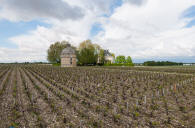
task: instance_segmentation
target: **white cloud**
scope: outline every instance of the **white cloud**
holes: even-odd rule
[[[82,18],[84,14],[82,9],[76,6],[71,6],[66,2],[61,1],[63,0],[1,0],[0,2],[0,6],[2,9],[0,13],[0,18],[3,18],[8,19],[12,21],[28,21],[41,18],[41,19],[45,18],[49,18],[62,20],[71,19],[77,19]]]
[[[110,7],[115,0],[63,0],[70,10],[74,12],[74,8],[82,10],[82,13],[73,13],[76,17],[69,15],[66,17],[61,17],[61,13],[56,12],[51,14],[47,13],[46,9],[41,10],[45,17],[48,17],[47,21],[53,26],[49,28],[39,26],[34,30],[28,33],[10,38],[10,40],[18,46],[18,49],[0,48],[0,62],[12,62],[19,61],[17,62],[28,61],[46,61],[46,52],[50,44],[56,41],[69,40],[73,45],[77,46],[82,41],[89,38],[91,27],[96,22],[100,22],[104,30],[95,37],[93,39],[94,42],[99,44],[105,48],[109,49],[117,55],[122,54],[131,56],[134,58],[166,57],[183,56],[195,56],[195,39],[193,35],[195,35],[195,27],[187,28],[183,27],[191,20],[187,19],[181,18],[183,11],[195,4],[194,0],[142,0],[138,1],[132,0],[125,0],[121,7],[116,8],[110,17],[102,17],[102,15],[111,13]],[[13,10],[17,8],[15,7],[9,11],[3,8],[4,12],[0,12],[0,17],[2,17],[2,13],[7,14],[3,16],[9,20],[27,20],[37,18],[44,18],[38,12],[31,10],[29,17],[23,12],[18,13]],[[22,11],[22,7],[18,10]]]
[[[27,34],[22,35],[10,38],[10,41],[14,43],[18,46],[18,50],[10,50],[11,51],[7,53],[9,53],[13,52],[15,54],[19,56],[17,57],[11,55],[13,54],[8,54],[10,57],[9,62],[18,59],[16,60],[20,62],[24,60],[28,61],[30,57],[32,62],[33,61],[41,60],[45,61],[46,59],[46,52],[50,45],[56,41],[68,40],[69,41],[75,46],[76,46],[82,41],[88,38],[89,31],[86,31],[90,29],[90,24],[92,23],[86,21],[84,18],[82,21],[74,21],[76,22],[70,21],[63,22],[57,23],[59,22],[54,23],[53,27],[51,28],[47,28],[39,26],[38,25],[37,29],[32,31]],[[21,58],[21,54],[19,53],[23,53],[22,57],[24,58],[22,60]],[[3,49],[3,51],[5,51],[9,49]],[[78,24],[83,23],[83,26]],[[0,54],[0,58],[4,55],[2,54],[1,56]]]
[[[24,50],[13,49],[7,48],[1,48],[0,46],[0,62],[4,62],[2,63],[7,62],[31,62],[35,61],[36,62],[45,60],[45,59],[42,55],[41,57],[39,53],[38,55],[35,51],[29,50],[27,52]],[[43,55],[46,53],[41,54]]]
[[[124,2],[128,2],[132,4],[139,5],[141,5],[147,2],[147,0],[123,0]]]
[[[48,28],[41,26],[37,26],[37,28],[25,34],[20,35],[12,37],[9,40],[18,46],[18,49],[1,48],[0,59],[1,57],[0,62],[12,62],[19,61],[17,62],[28,61],[37,61],[39,60],[46,61],[46,56],[47,48],[48,50],[50,44],[56,42],[54,41],[59,41],[66,40],[70,41],[73,45],[77,46],[81,41],[88,39],[90,32],[91,27],[95,22],[99,20],[93,11],[90,11],[84,8],[81,10],[85,10],[82,12],[85,12],[85,16],[80,19],[72,19],[60,20],[57,18],[48,19],[44,22],[48,22],[51,26],[52,27]],[[18,20],[26,20],[24,19],[19,19],[21,18],[18,14],[16,18]],[[7,56],[3,54],[8,53]],[[69,5],[72,6],[78,6],[76,5]],[[82,6],[78,7],[82,9]]]
[[[112,16],[107,20],[109,21],[103,24],[104,32],[100,33],[96,36],[94,40],[100,43],[105,47],[116,53],[117,55],[122,54],[126,55],[130,55],[134,58],[141,58],[160,57],[183,56],[195,56],[195,51],[194,53],[195,45],[195,37],[194,39],[195,31],[195,27],[189,28],[185,28],[185,26],[189,20],[181,18],[182,12],[194,4],[195,4],[194,0],[159,0],[148,0],[147,3],[140,6],[134,6],[133,4],[126,2],[120,7],[116,9]]]
[[[115,2],[119,0],[63,0],[65,1],[71,5],[82,7],[84,10],[85,8],[85,11],[93,12],[94,15],[99,16],[106,14],[110,14],[111,13],[110,10],[111,12],[110,8],[113,4]]]

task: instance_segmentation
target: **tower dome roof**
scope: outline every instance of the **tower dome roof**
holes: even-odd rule
[[[71,47],[70,46],[66,47],[66,48],[62,50],[61,56],[65,55],[74,54],[75,54],[75,50]]]

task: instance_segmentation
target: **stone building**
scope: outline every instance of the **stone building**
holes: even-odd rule
[[[114,63],[114,58],[110,52],[108,51],[110,50],[104,50],[105,61],[112,63]]]
[[[74,49],[72,48],[70,44],[67,44],[67,47],[62,51],[61,56],[61,67],[75,67],[76,65],[76,53]]]

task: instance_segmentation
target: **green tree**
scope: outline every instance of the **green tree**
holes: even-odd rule
[[[105,62],[104,50],[102,49],[101,49],[98,55],[98,59],[99,59],[98,63],[100,64],[104,64]]]
[[[118,63],[125,63],[126,61],[125,56],[121,55],[119,56],[117,56],[115,62]]]
[[[132,62],[132,60],[130,56],[129,55],[126,59],[126,63],[131,64]]]
[[[49,49],[47,51],[47,60],[52,63],[60,63],[61,59],[60,56],[63,49],[67,47],[67,43],[68,44],[70,43],[66,41],[58,42],[60,41],[56,42],[55,43],[50,45]]]
[[[115,54],[113,53],[111,53],[112,56],[115,60]]]
[[[100,55],[101,49],[99,45],[95,44],[92,43],[91,40],[86,40],[82,42],[81,42],[79,46],[79,51],[77,52],[78,62],[81,65],[93,65],[97,64],[98,58],[99,53]]]
[[[82,42],[81,42],[79,46],[79,51],[80,51],[85,48],[89,49],[93,49],[95,52],[95,48],[91,41],[92,40],[86,40]]]
[[[167,61],[146,61],[146,63],[145,61],[143,65],[146,66],[167,66],[180,65],[184,65],[181,63],[179,63]]]
[[[79,51],[78,58],[79,64],[84,65],[95,65],[97,62],[97,56],[98,58],[97,54],[94,53],[94,49],[83,48],[80,52]]]

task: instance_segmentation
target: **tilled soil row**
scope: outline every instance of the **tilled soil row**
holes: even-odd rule
[[[8,73],[10,69],[8,68],[7,68],[2,71],[0,71],[0,85],[1,83],[2,82],[4,77],[6,74],[7,73]]]
[[[34,76],[29,73],[28,73],[29,75],[35,83],[39,85],[40,89],[41,87],[43,91],[45,91],[47,90],[46,94],[53,95],[49,97],[51,97],[55,96],[54,100],[55,99],[56,99],[62,103],[59,104],[63,106],[60,106],[67,109],[66,112],[68,115],[72,113],[74,116],[75,117],[80,118],[80,126],[81,124],[84,128],[85,125],[88,125],[88,127],[92,125],[92,126],[97,125],[97,126],[101,125],[96,123],[97,120],[102,120],[97,115],[95,115],[93,111],[88,111],[91,109],[88,109],[85,107],[80,103],[78,103],[83,101],[75,101],[75,99],[72,99],[71,96],[68,95],[58,88],[54,86],[47,82],[46,85],[41,82],[41,78],[37,79],[38,78]],[[105,124],[104,123],[105,120],[100,121],[102,122],[100,123],[104,124],[103,126],[108,126],[106,127],[113,126],[114,128],[114,124],[110,125],[109,124],[105,122]],[[44,82],[46,82],[45,80]],[[40,86],[41,85],[43,86]],[[50,88],[47,88],[48,87]]]
[[[3,81],[3,89],[0,91],[2,91],[0,97],[0,119],[1,117],[0,122],[0,127],[5,128],[12,126],[10,125],[15,125],[12,119],[13,119],[14,100],[12,93],[13,87],[14,73],[13,69],[12,71],[8,73],[7,77],[5,77],[5,81]]]
[[[115,114],[118,112],[116,111],[121,111],[116,109],[119,107],[116,105],[113,107],[112,108],[112,113],[108,115],[114,115],[109,118],[114,118],[115,122],[119,122],[118,121],[120,122],[120,126],[126,127],[130,126],[134,126],[134,124],[137,125],[137,124],[143,126],[147,124],[143,123],[141,124],[139,123],[143,122],[145,121],[140,121],[138,120],[143,120],[141,117],[140,115],[138,119],[134,117],[134,116],[133,110],[134,112],[134,108],[130,109],[129,107],[129,111],[131,112],[127,115],[128,117],[125,117],[132,120],[130,120],[128,120],[128,123],[124,123],[124,124],[122,123],[125,116],[123,115],[119,115]],[[101,113],[105,111],[104,110],[100,105],[99,107],[99,103],[95,102],[90,103],[93,104],[97,107],[93,107],[96,108],[97,111]],[[80,97],[84,97],[82,96],[77,94],[78,92],[76,91],[77,92],[73,92],[79,96]],[[131,113],[133,117],[130,117],[129,118],[129,114]],[[62,90],[67,86],[64,86],[60,89]],[[31,73],[35,75],[35,76],[39,74],[33,73]],[[89,98],[85,97],[82,99],[86,99],[89,100],[87,99]],[[58,84],[54,84],[55,86],[59,86]],[[118,116],[120,116],[121,120],[119,120]],[[45,77],[39,77],[41,79]],[[105,101],[102,100],[103,104]],[[113,104],[109,102],[107,102],[110,104]],[[76,90],[72,90],[74,91]],[[105,103],[104,105],[106,105]],[[130,111],[131,110],[133,111]],[[132,118],[134,118],[132,119],[131,118]],[[133,120],[134,119],[134,121]]]
[[[25,82],[22,79],[21,73],[20,72],[18,68],[17,71],[17,90],[16,99],[18,103],[18,111],[21,115],[21,117],[15,121],[19,123],[19,127],[36,128],[40,127],[39,126],[39,123],[37,117],[37,116],[34,111],[33,107],[31,103],[31,101],[28,96],[29,93],[25,86]]]
[[[28,97],[30,98],[31,104],[33,111],[37,117],[37,122],[38,127],[47,127],[51,128],[60,127],[59,124],[62,124],[58,122],[55,117],[56,117],[56,113],[54,113],[50,107],[44,100],[40,93],[35,89],[33,84],[29,78],[23,70],[21,70],[21,75],[23,76],[26,86],[26,90],[28,91],[29,95]]]
[[[123,114],[125,114],[129,120],[131,117],[131,121],[130,119],[129,121],[129,125],[126,122],[126,126],[134,126],[134,124],[137,125],[143,126],[142,127],[147,125],[152,126],[149,123],[152,121],[148,121],[143,115],[150,115],[147,113],[151,113],[147,111],[149,110],[146,110],[144,106],[140,105],[139,106],[137,105],[135,109],[135,107],[134,108],[135,104],[129,104],[130,107],[128,108],[128,112],[123,112]],[[166,118],[164,118],[168,115],[164,114],[164,115],[161,114],[166,112],[166,111],[164,107],[164,103],[163,102],[158,100],[158,105],[161,106],[162,109],[159,109],[157,114],[157,112],[156,112],[152,114],[158,115],[162,115],[161,117],[163,118],[158,118],[157,120],[158,122],[162,122],[166,121]],[[110,105],[111,103],[114,107],[112,107],[113,112],[117,113],[118,111],[119,113],[120,109],[117,105],[113,105],[111,102]],[[103,109],[102,108],[98,108],[98,112],[103,112]],[[96,104],[96,107],[98,107],[99,103],[95,102],[92,102],[92,104]],[[137,117],[135,117],[137,113],[138,115],[139,113],[139,118]],[[74,92],[76,90],[72,90],[72,91],[77,94],[79,92]],[[31,72],[36,76],[38,75],[38,74]],[[122,125],[122,120],[120,120],[120,125]],[[84,96],[85,97],[82,99],[87,99],[88,101],[88,98]],[[40,76],[39,79],[45,78]],[[139,110],[140,111],[136,112],[137,110],[136,109],[139,109]],[[139,97],[135,98],[136,99],[140,99]],[[57,83],[55,86],[59,86]],[[79,97],[83,97],[83,96],[79,95]],[[63,89],[64,88],[66,87],[62,87],[62,91]],[[121,117],[125,115],[120,115]],[[114,115],[117,117],[117,114]],[[104,102],[106,101],[101,100]],[[142,121],[145,120],[147,121]],[[106,105],[105,103],[104,105]],[[153,120],[155,120],[154,118]],[[131,101],[132,103],[132,100]]]
[[[87,109],[92,111],[92,113],[99,115],[100,120],[101,119],[104,119],[104,121],[108,120],[108,122],[110,122],[112,125],[113,127],[113,124],[120,125],[115,127],[124,127],[132,125],[132,121],[131,117],[123,116],[125,115],[120,115],[121,120],[117,119],[117,112],[114,110],[118,107],[116,105],[114,106],[116,107],[111,110],[105,110],[105,112],[103,108],[99,108],[102,106],[99,106],[100,104],[94,100],[95,101],[93,101],[87,97],[83,96],[84,95],[79,95],[78,93],[73,90],[71,90],[65,86],[64,86],[57,84],[54,85],[37,74],[33,73],[35,72],[30,71],[33,75],[42,81],[44,81],[41,83],[45,83],[47,85],[49,84],[53,90],[59,90],[62,95],[66,95],[66,98],[68,95],[72,95],[71,92],[75,94],[78,99],[76,98],[77,99],[76,102],[84,102],[84,103],[79,103],[84,107],[86,102],[87,105],[89,102],[90,106],[86,106],[87,107],[89,108]],[[112,126],[108,124],[108,126],[106,127]],[[79,104],[77,105],[81,106]],[[111,119],[109,120],[107,119]],[[81,110],[81,107],[80,108]]]
[[[5,82],[8,82],[8,77],[7,79],[8,75],[10,75],[11,70],[10,69],[7,71],[3,72],[3,74],[1,78],[0,79],[0,90],[2,90]]]
[[[189,111],[185,114],[180,110],[178,109],[183,109],[183,108],[180,104],[176,103],[176,98],[171,94],[175,94],[175,89],[178,95],[179,94],[177,97],[181,102],[184,98],[185,103],[188,103],[188,105],[183,107],[187,107],[188,108],[186,109],[192,111],[193,107],[192,101],[194,96],[192,91],[190,90],[194,88],[191,86],[188,87],[186,82],[192,82],[188,84],[194,84],[192,75],[188,75],[184,78],[180,79],[176,79],[180,81],[177,81],[175,79],[174,83],[176,82],[176,90],[174,86],[173,82],[168,83],[172,85],[158,86],[152,87],[149,82],[150,87],[147,84],[147,90],[141,88],[141,84],[140,86],[135,86],[136,88],[135,89],[131,88],[131,90],[135,92],[135,96],[128,96],[130,109],[128,106],[128,109],[130,112],[123,111],[120,114],[130,115],[126,113],[130,113],[134,115],[135,121],[132,121],[138,124],[138,126],[143,127],[147,125],[147,126],[151,127],[155,126],[162,127],[170,127],[168,126],[177,127],[187,127],[188,125],[187,126],[188,121],[181,121],[183,120],[183,116],[188,118],[191,120],[193,119],[189,113]],[[73,93],[77,94],[78,97],[82,97],[82,99],[87,99],[86,101],[90,100],[90,98],[87,98],[88,93],[83,93],[84,91],[80,91],[84,85],[80,85],[81,87],[77,89],[74,85],[74,83],[73,85],[69,79],[68,82],[70,83],[66,83],[67,85],[61,85],[60,81],[57,82],[53,80],[47,80],[50,78],[46,78],[47,75],[43,76],[44,74],[45,73],[41,74],[39,72],[35,72],[35,70],[30,70],[32,74],[36,75],[34,76],[39,76],[40,79],[44,79],[52,84],[58,88],[62,90],[64,90],[64,88],[70,92],[72,91]],[[121,104],[123,106],[122,107],[126,106],[125,99],[123,104],[119,103],[121,102],[116,102],[117,105],[115,111],[120,111]],[[123,90],[119,88],[116,92],[117,95],[117,93],[124,94]],[[155,84],[165,85],[164,84],[163,79],[161,78],[160,82]],[[181,94],[185,92],[191,94],[193,95],[182,96]],[[144,100],[145,96],[147,96],[147,101],[146,108],[144,104]],[[139,79],[142,80],[142,85],[144,79],[147,80],[145,79],[149,76],[142,78]],[[119,96],[118,98],[120,101],[123,97]],[[59,78],[55,76],[55,80]],[[153,101],[154,103],[155,104],[151,105]],[[92,83],[86,83],[89,85]],[[68,86],[68,84],[72,84],[72,85]],[[112,90],[112,94],[115,93]],[[96,102],[92,102],[92,104],[97,102],[94,100]],[[115,84],[121,84],[120,83],[115,83]],[[124,84],[125,80],[124,82],[121,82],[123,84]],[[109,84],[114,84],[113,82]],[[183,75],[178,75],[181,76],[185,76]],[[135,83],[137,80],[133,82]],[[102,98],[101,101],[103,101]],[[177,83],[180,82],[182,83]],[[152,95],[153,92],[153,97]],[[112,105],[112,100],[111,103]]]

